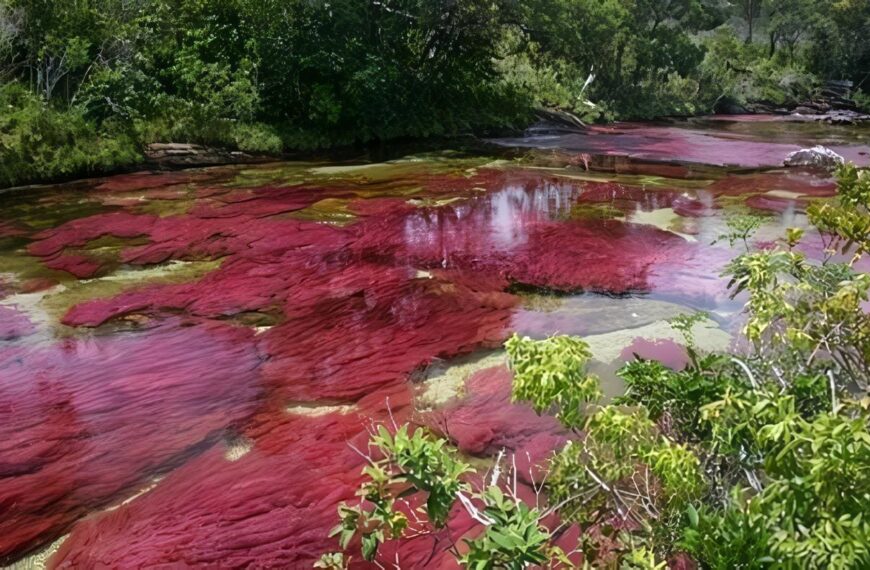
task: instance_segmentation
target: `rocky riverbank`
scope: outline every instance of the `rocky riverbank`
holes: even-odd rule
[[[870,115],[852,97],[853,83],[848,81],[828,81],[818,92],[816,96],[806,101],[782,105],[763,100],[741,103],[729,97],[722,96],[714,105],[714,114],[721,115],[767,114],[787,115],[791,120],[806,121],[816,121],[831,124],[856,124],[870,122]]]

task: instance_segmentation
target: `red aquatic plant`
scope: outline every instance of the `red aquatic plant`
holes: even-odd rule
[[[570,215],[578,200],[592,204],[610,201],[646,210],[673,207],[691,215],[706,214],[716,190],[700,205],[675,190],[561,180],[549,175],[480,169],[473,176],[436,176],[412,186],[421,188],[412,198],[358,198],[364,186],[234,188],[215,185],[186,188],[183,176],[142,174],[102,185],[96,195],[150,193],[151,199],[187,201],[163,216],[145,212],[138,201],[115,201],[112,210],[73,220],[35,234],[27,250],[49,267],[88,278],[119,264],[138,267],[174,261],[218,260],[211,272],[187,282],[145,285],[73,306],[62,320],[67,326],[96,327],[128,320],[159,324],[156,328],[62,341],[39,347],[7,347],[0,357],[2,411],[3,456],[0,501],[11,515],[0,524],[0,555],[10,561],[67,531],[76,520],[131,495],[157,475],[177,467],[155,489],[116,510],[80,520],[53,562],[70,567],[179,565],[304,566],[335,545],[326,535],[335,522],[335,505],[353,496],[363,459],[346,444],[364,445],[370,420],[388,421],[387,400],[396,419],[409,418],[412,374],[432,361],[499,345],[509,332],[518,299],[511,286],[618,294],[654,292],[713,304],[722,292],[713,274],[727,253],[650,226]],[[566,437],[553,422],[509,402],[510,372],[498,368],[479,373],[469,382],[467,397],[425,420],[452,436],[466,452],[487,455],[503,447],[514,451],[523,473],[529,472]],[[403,559],[428,566],[451,563],[445,545],[467,532],[472,522],[458,512],[444,532],[393,546]],[[295,213],[325,198],[341,199],[355,219],[341,227],[294,218]],[[253,449],[237,461],[228,461],[218,441],[234,433],[248,439]],[[99,255],[88,248],[102,238],[113,238],[114,256]]]
[[[70,339],[39,348],[13,347],[0,350],[0,508],[5,513],[0,523],[0,561],[12,560],[60,536],[79,517],[130,495],[156,475],[180,464],[222,435],[224,429],[250,415],[261,388],[258,383],[258,357],[252,344],[250,331],[214,323],[202,323],[192,328],[169,322],[154,330],[84,340]]]

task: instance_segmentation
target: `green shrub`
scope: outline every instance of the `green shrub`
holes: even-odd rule
[[[173,119],[174,114],[133,122],[136,138],[146,144],[157,142],[186,142],[221,147],[253,153],[279,154],[285,146],[278,129],[262,123],[247,123],[224,119],[188,118],[178,117]]]
[[[759,101],[764,101],[777,105],[797,104],[808,101],[816,92],[820,82],[816,76],[806,70],[801,63],[788,60],[781,52],[770,57],[764,46],[759,44],[747,44],[738,38],[734,30],[727,26],[723,26],[704,39],[702,44],[707,51],[700,67],[699,105],[711,107],[718,98],[725,97],[742,104]]]
[[[0,116],[0,186],[7,186],[40,180],[103,172],[141,160],[141,155],[131,136],[122,131],[110,132],[106,129],[99,129],[86,119],[79,109],[57,110],[22,88],[14,85],[9,85],[0,89],[0,106],[4,111]]]
[[[770,537],[763,526],[755,524],[754,520],[741,506],[745,501],[737,489],[735,496],[731,497],[728,508],[721,509],[705,506],[698,510],[693,508],[679,546],[704,563],[705,568],[712,570],[762,570],[770,567],[774,561],[769,552]]]
[[[358,492],[360,500],[355,506],[343,503],[338,508],[340,523],[332,531],[332,536],[338,536],[340,547],[345,548],[359,536],[361,553],[365,560],[374,561],[381,543],[409,534],[422,535],[445,526],[450,509],[459,500],[475,520],[484,523],[486,529],[479,536],[465,538],[466,552],[462,555],[454,546],[451,550],[461,563],[476,569],[511,568],[519,569],[546,561],[558,552],[551,544],[551,535],[541,526],[542,512],[525,504],[517,498],[515,478],[511,493],[507,496],[497,485],[499,476],[497,472],[490,477],[490,484],[479,490],[461,478],[472,469],[458,457],[458,452],[443,439],[435,437],[424,429],[417,429],[410,433],[407,425],[389,430],[381,424],[371,439],[367,466],[362,470],[365,479]],[[342,568],[347,562],[342,553],[326,553],[316,564],[317,568]],[[413,506],[407,499],[415,496],[424,498],[423,506],[410,516]]]
[[[598,401],[601,397],[600,385],[596,376],[586,374],[586,365],[591,356],[588,345],[580,339],[564,336],[555,336],[539,342],[514,334],[505,344],[514,374],[514,380],[512,397],[514,401],[523,400],[530,402],[538,413],[550,411],[567,427],[580,427],[584,419],[584,407],[586,403]]]
[[[262,123],[242,123],[234,125],[232,129],[232,136],[233,146],[239,150],[254,153],[259,153],[276,154],[281,152],[283,148],[283,144],[280,136],[274,128]]]

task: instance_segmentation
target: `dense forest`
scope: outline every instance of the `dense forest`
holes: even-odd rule
[[[319,148],[397,138],[496,132],[524,126],[536,106],[555,107],[571,111],[588,121],[710,113],[717,101],[789,103],[805,99],[826,79],[848,79],[859,87],[859,103],[870,93],[870,3],[861,0],[291,0],[0,0],[0,185],[103,170],[140,160],[142,145],[157,141],[196,142],[255,152]]]

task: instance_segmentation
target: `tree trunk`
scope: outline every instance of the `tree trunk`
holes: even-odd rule
[[[746,44],[751,44],[753,40],[753,27],[755,15],[755,4],[754,0],[748,0],[744,5],[745,10],[745,14],[748,26],[748,35],[746,40]]]

